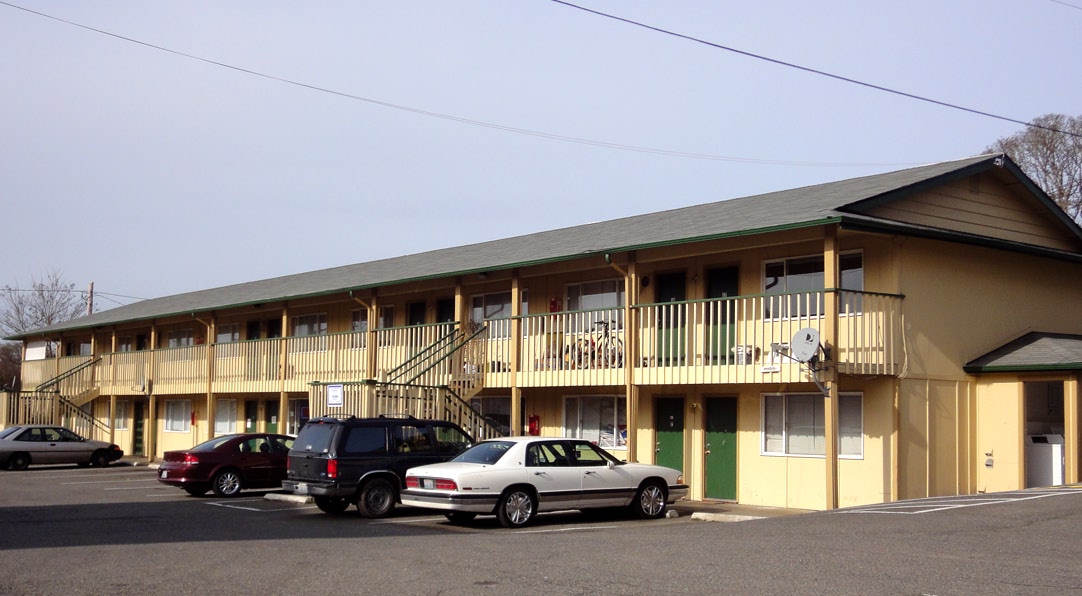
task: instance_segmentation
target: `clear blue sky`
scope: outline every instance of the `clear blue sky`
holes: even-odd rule
[[[93,280],[101,308],[115,306],[108,294],[155,297],[848,178],[973,155],[1022,126],[857,86],[590,14],[549,0],[282,2],[277,1],[5,0],[0,5],[0,131],[0,191],[3,195],[0,285],[28,286],[31,278],[53,269],[81,289]],[[1045,113],[1082,114],[1082,0],[749,2],[585,0],[577,4],[724,46],[1025,122]],[[582,144],[436,117],[420,112],[602,143],[729,158],[703,159]],[[21,10],[13,5],[76,23],[81,27]]]

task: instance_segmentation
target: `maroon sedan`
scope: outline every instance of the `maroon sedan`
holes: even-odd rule
[[[166,452],[158,471],[158,481],[179,487],[193,496],[202,496],[210,489],[219,497],[230,497],[238,495],[242,489],[257,488],[280,488],[285,477],[288,453],[295,439],[289,436],[263,433],[250,433],[220,436],[195,446],[187,450]]]

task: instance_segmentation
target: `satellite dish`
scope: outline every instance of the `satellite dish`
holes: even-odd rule
[[[815,356],[820,346],[820,336],[817,329],[808,327],[800,330],[792,337],[790,352],[793,359],[802,363],[812,360]]]

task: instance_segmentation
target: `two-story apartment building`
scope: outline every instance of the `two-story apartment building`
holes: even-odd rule
[[[148,300],[17,336],[24,342],[23,388],[33,390],[8,407],[14,416],[75,416],[78,408],[127,452],[153,458],[219,434],[255,429],[294,433],[308,416],[399,414],[452,417],[478,435],[535,433],[589,438],[621,458],[682,468],[693,499],[722,499],[760,505],[820,509],[935,495],[965,494],[1079,480],[1079,372],[1082,368],[1082,230],[1004,155],[987,155],[860,178]]]

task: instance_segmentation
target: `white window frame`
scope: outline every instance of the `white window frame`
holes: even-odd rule
[[[188,399],[170,399],[165,401],[163,410],[164,414],[163,421],[164,432],[171,433],[191,433],[192,402]]]
[[[124,431],[129,430],[128,420],[129,414],[129,401],[125,400],[119,400],[115,402],[115,407],[113,423],[113,429]]]
[[[825,458],[825,432],[822,419],[825,415],[825,403],[822,393],[765,393],[761,395],[760,440],[761,455],[771,456]],[[863,426],[864,413],[863,394],[856,392],[848,392],[839,394],[838,451],[839,459],[863,459],[863,449],[864,439]],[[794,420],[799,407],[805,411],[811,406],[811,420]],[[790,430],[797,426],[811,428],[812,435],[798,435]],[[794,445],[800,436],[812,442],[811,447],[802,449]]]
[[[195,335],[191,328],[183,329],[169,330],[166,335],[166,348],[173,348],[190,347],[195,345]]]
[[[215,406],[214,435],[218,436],[226,434],[231,434],[236,432],[237,414],[237,400],[233,399],[218,399]]]
[[[800,299],[801,293],[811,293],[825,290],[825,265],[823,255],[813,254],[776,259],[764,260],[761,267],[761,279],[762,293],[767,296],[764,304],[766,309],[765,318],[773,320],[788,318],[818,318],[823,316],[823,312],[814,312],[811,304],[802,303]],[[865,266],[863,250],[853,250],[840,253],[839,289],[860,292],[864,290],[864,274]],[[809,262],[820,265],[819,279],[811,287],[789,288],[789,280],[796,277],[789,272],[792,265]],[[783,287],[767,287],[767,269],[778,264],[782,265],[783,273],[775,278]],[[848,311],[849,305],[842,304],[840,314],[844,315],[861,313],[860,302],[856,300],[853,304],[853,312]],[[846,262],[856,256],[860,261],[860,266],[846,268]],[[774,300],[779,300],[778,312],[771,312],[770,305],[772,301],[771,295]],[[784,299],[779,297],[787,295]],[[859,271],[859,276],[854,275]]]
[[[511,395],[494,395],[492,396],[476,396],[470,399],[470,405],[484,417],[497,426],[506,421],[509,430],[513,432],[514,428],[511,419]]]
[[[364,349],[367,345],[367,338],[369,327],[369,313],[368,309],[355,309],[351,311],[351,330],[352,336],[350,342],[350,348],[355,349]]]
[[[215,344],[222,344],[238,342],[240,337],[240,324],[236,323],[225,324],[219,325],[215,331],[216,335],[215,340]]]
[[[328,331],[327,317],[326,313],[311,313],[313,314],[297,315],[290,317],[290,337],[302,337],[327,335]]]
[[[620,277],[608,279],[569,284],[565,288],[567,311],[572,312],[589,311],[585,318],[575,317],[571,318],[571,329],[577,331],[589,331],[597,321],[614,324],[613,331],[623,328],[625,297],[625,282]]]
[[[474,325],[488,324],[487,339],[506,339],[510,337],[512,312],[511,291],[502,291],[472,295],[470,305],[470,320]],[[526,290],[521,290],[521,310],[520,315],[528,315],[528,294]],[[498,307],[500,310],[492,310]],[[525,333],[525,326],[522,327]]]
[[[590,440],[607,451],[627,451],[627,402],[623,395],[582,395],[580,396],[565,396],[564,400],[562,428],[564,437]],[[604,409],[600,409],[596,412],[597,428],[584,428],[583,421],[587,416],[593,417],[593,405],[604,406],[601,402],[612,400],[609,410],[612,416],[611,420],[602,420],[602,416],[606,413]],[[584,416],[584,405],[588,408]],[[612,429],[606,432],[606,426]]]

